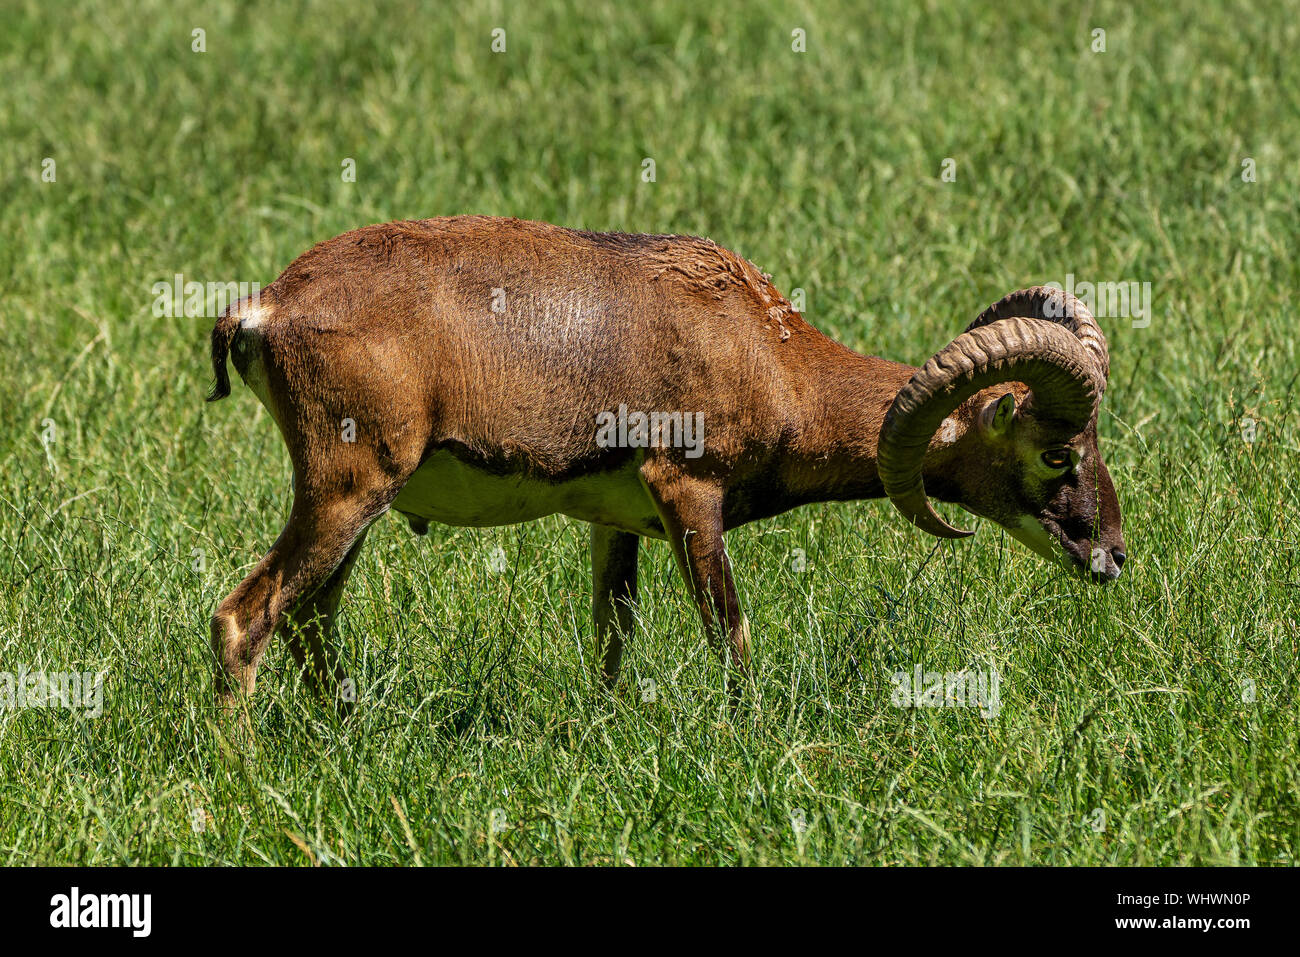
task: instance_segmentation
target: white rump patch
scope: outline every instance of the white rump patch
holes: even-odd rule
[[[244,330],[252,330],[260,326],[265,319],[269,317],[271,310],[267,307],[254,300],[242,305],[239,312],[240,328]]]
[[[232,344],[232,350],[239,355],[241,376],[247,386],[270,413],[275,416],[267,381],[266,371],[263,365],[263,339],[259,328],[272,313],[270,308],[251,300],[241,303],[239,314],[240,324]]]

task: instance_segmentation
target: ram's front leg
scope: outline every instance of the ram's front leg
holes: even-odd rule
[[[730,563],[725,547],[721,489],[705,481],[684,476],[676,476],[647,486],[654,499],[681,573],[697,606],[709,641],[729,667],[728,686],[737,701],[749,674],[751,648],[749,623],[740,606]]]

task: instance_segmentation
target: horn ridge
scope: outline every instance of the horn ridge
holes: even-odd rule
[[[1105,383],[1109,377],[1109,359],[1107,342],[1099,325],[1087,306],[1075,296],[1053,286],[1035,286],[1012,292],[985,309],[965,328],[967,332],[1003,319],[1018,318],[1030,318],[1061,325],[1071,330],[1083,343],[1096,363]]]

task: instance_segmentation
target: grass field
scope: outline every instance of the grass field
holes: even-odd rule
[[[101,716],[37,707],[0,713],[0,864],[596,864],[1293,864],[1300,837],[1300,708],[1296,702],[1300,587],[1296,313],[1300,225],[1300,26],[1291,4],[1098,4],[1010,13],[1005,4],[582,4],[47,4],[8,1],[0,56],[0,672],[104,672]],[[1150,322],[1104,318],[1114,368],[1101,422],[1103,452],[1120,491],[1130,560],[1117,586],[1096,589],[1052,569],[986,522],[972,541],[935,544],[882,502],[811,507],[732,532],[729,543],[755,636],[757,697],[736,717],[665,545],[642,549],[642,619],[612,701],[592,678],[586,526],[559,518],[488,531],[435,528],[422,540],[391,516],[378,522],[346,595],[342,629],[359,705],[346,724],[301,688],[282,644],[263,662],[249,747],[224,743],[212,709],[207,618],[280,532],[289,505],[289,462],[273,422],[238,380],[232,400],[207,406],[209,318],[155,317],[155,282],[270,282],[305,247],[363,223],[469,212],[510,215],[587,228],[707,235],[761,265],[784,291],[805,290],[807,319],[854,348],[919,365],[988,303],[1015,288],[1046,281],[1150,282]],[[1001,711],[891,707],[891,673],[997,668]]]

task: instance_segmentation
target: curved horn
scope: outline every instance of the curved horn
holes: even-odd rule
[[[938,537],[957,538],[974,534],[951,526],[936,514],[926,495],[922,475],[923,456],[944,418],[978,391],[1003,382],[1022,382],[1031,389],[1031,405],[1036,416],[1057,421],[1074,433],[1084,429],[1095,413],[1105,383],[1093,353],[1066,327],[1029,318],[992,319],[963,333],[926,363],[898,393],[883,422],[879,439],[877,467],[884,489],[900,512],[912,523]]]
[[[1037,286],[1010,293],[984,310],[966,327],[966,332],[1000,320],[1014,318],[1033,318],[1065,326],[1082,342],[1096,363],[1105,384],[1109,377],[1109,360],[1106,339],[1095,319],[1085,304],[1076,297],[1052,286]]]

